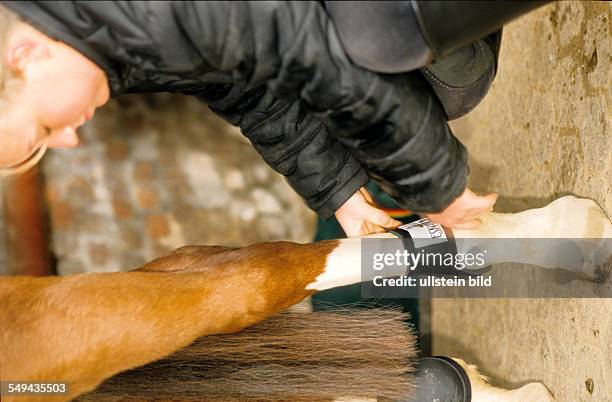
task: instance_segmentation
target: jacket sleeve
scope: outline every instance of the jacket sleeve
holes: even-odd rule
[[[319,119],[308,113],[300,102],[276,98],[264,85],[249,92],[235,84],[221,102],[205,99],[214,111],[231,123],[240,127],[242,132],[251,142],[267,164],[286,177],[289,184],[321,218],[327,219],[350,197],[368,181],[368,176],[360,165],[339,141],[329,135],[326,128]]]
[[[309,112],[322,121],[329,133],[337,138],[375,181],[404,207],[417,211],[440,211],[464,191],[468,171],[466,149],[450,132],[442,106],[419,71],[397,76],[378,75],[356,66],[345,55],[335,31],[322,6],[317,2],[174,2],[175,17],[184,33],[207,65],[219,71],[233,71],[235,80],[242,81],[252,88],[263,82],[277,98],[298,101]]]
[[[500,30],[457,51],[421,69],[421,71],[440,101],[449,120],[453,120],[463,116],[475,108],[488,92],[497,70],[499,51],[501,43],[502,30]]]

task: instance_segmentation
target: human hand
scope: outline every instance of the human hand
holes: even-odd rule
[[[336,211],[335,216],[348,237],[356,237],[374,233],[384,232],[388,228],[395,228],[403,223],[392,218],[384,211],[376,207],[372,198],[365,188],[362,187]]]
[[[453,201],[446,209],[439,213],[429,213],[423,214],[428,218],[434,222],[453,229],[475,229],[479,227],[482,222],[478,217],[493,210],[493,206],[497,199],[497,193],[491,193],[484,196],[478,196],[470,190],[466,188],[462,195]]]

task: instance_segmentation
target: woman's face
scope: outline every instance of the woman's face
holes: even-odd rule
[[[110,93],[106,76],[100,68],[80,53],[62,42],[56,41],[46,36],[25,23],[19,23],[9,34],[7,46],[3,55],[4,65],[23,81],[19,93],[11,97],[9,107],[0,115],[0,168],[12,166],[23,161],[45,140],[50,147],[75,147],[79,142],[76,129],[92,117],[96,109],[108,101]]]

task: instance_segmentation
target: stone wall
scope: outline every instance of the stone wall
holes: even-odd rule
[[[469,184],[476,190],[500,192],[497,211],[508,212],[542,206],[561,195],[570,193],[595,199],[612,217],[612,2],[555,2],[510,24],[504,31],[498,75],[490,93],[474,112],[453,125],[455,132],[469,148],[472,173]],[[514,386],[526,380],[543,381],[554,393],[559,402],[612,401],[612,299],[553,299],[441,300],[432,302],[433,353],[462,357],[477,364],[499,385]],[[496,269],[493,273],[526,286],[536,287],[547,281],[591,290],[595,284],[575,279],[569,282],[561,277],[562,273],[544,272],[525,266],[511,272]]]
[[[285,239],[304,242],[313,239],[315,217],[288,186],[283,178],[268,167],[236,128],[230,126],[213,114],[206,105],[190,97],[166,94],[124,96],[112,101],[97,113],[94,119],[80,130],[81,146],[68,150],[50,150],[43,163],[52,231],[52,247],[60,274],[100,271],[114,271],[134,268],[157,256],[182,245],[191,244],[219,244],[234,246],[257,242]]]

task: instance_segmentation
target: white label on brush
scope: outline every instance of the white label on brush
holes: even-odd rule
[[[399,228],[408,232],[412,238],[416,248],[420,248],[428,246],[432,244],[447,242],[447,237],[441,225],[433,222],[426,218],[424,218],[417,221],[409,223],[399,227]]]

